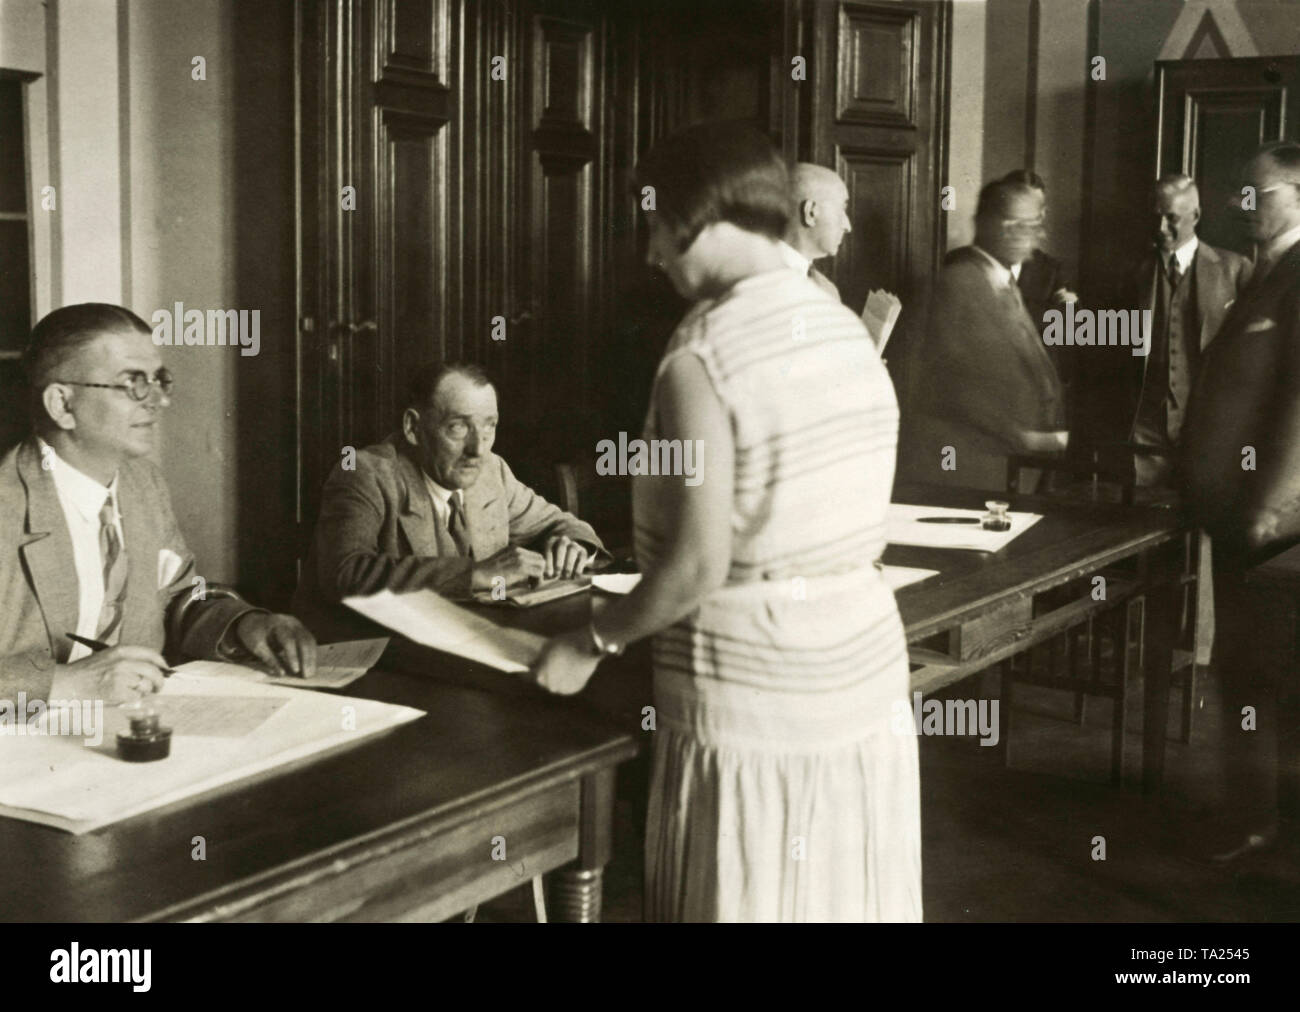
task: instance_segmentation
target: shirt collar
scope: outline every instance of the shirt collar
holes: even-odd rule
[[[448,489],[442,486],[426,473],[424,473],[424,477],[426,486],[431,495],[436,501],[444,506],[449,506],[449,502],[453,494],[461,491]],[[463,494],[458,494],[458,500],[463,504]]]
[[[51,474],[61,498],[70,503],[87,522],[96,521],[105,502],[110,496],[116,505],[118,477],[116,473],[110,485],[106,487],[63,460],[51,446],[38,436],[38,441],[43,458],[48,450]],[[120,513],[115,513],[115,520],[120,521]]]
[[[778,245],[780,254],[787,267],[807,276],[812,266],[812,262],[792,246],[783,240],[779,240]]]
[[[1173,255],[1177,260],[1180,272],[1184,274],[1189,271],[1194,257],[1199,245],[1199,238],[1194,235],[1174,251]],[[1162,254],[1162,259],[1165,267],[1168,268],[1169,254]]]
[[[1300,241],[1300,224],[1274,238],[1267,246],[1260,251],[1259,260],[1271,264],[1275,262],[1285,252],[1292,246]]]
[[[980,246],[973,245],[974,249],[980,253],[987,260],[996,287],[1009,287],[1015,278],[1012,271]]]

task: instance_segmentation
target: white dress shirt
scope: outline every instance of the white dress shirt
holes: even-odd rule
[[[78,582],[78,614],[76,634],[88,638],[95,638],[104,600],[103,565],[99,544],[100,526],[99,514],[107,498],[111,497],[117,506],[117,475],[107,488],[63,460],[42,440],[38,439],[42,460],[50,460],[50,472],[67,525],[73,549],[74,564]],[[70,664],[91,654],[90,648],[74,642],[67,660]],[[114,524],[120,544],[125,548],[120,511],[114,508]],[[66,630],[53,630],[56,636],[62,636]]]
[[[778,240],[779,253],[788,268],[798,271],[801,275],[808,276],[813,263],[792,246],[783,240]]]
[[[453,490],[444,488],[425,473],[424,477],[426,486],[429,492],[436,517],[446,530],[450,533],[450,518],[451,514],[450,497],[455,494],[462,509],[464,505],[463,492],[459,489]]]
[[[1198,237],[1194,235],[1172,253],[1179,265],[1180,274],[1186,275],[1190,268],[1199,244]],[[1169,261],[1169,254],[1162,251],[1160,255],[1163,269],[1167,272]]]

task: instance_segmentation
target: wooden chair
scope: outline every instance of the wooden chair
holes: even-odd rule
[[[1145,601],[1139,595],[1072,628],[1042,646],[1006,663],[1002,669],[1005,719],[1010,720],[1011,688],[1015,681],[1074,693],[1074,722],[1083,724],[1088,696],[1103,696],[1113,699],[1111,782],[1122,782],[1125,691],[1134,664],[1140,664],[1145,618]],[[1081,501],[1134,504],[1138,496],[1131,454],[1145,449],[1124,444],[1094,446],[1084,455],[1053,457],[1015,456],[1008,458],[1007,493],[1035,493],[1039,489],[1023,487],[1022,474],[1032,468],[1047,478],[1046,496]],[[1184,670],[1181,741],[1189,742],[1195,702],[1195,647],[1176,653],[1175,670]],[[1182,639],[1194,640],[1196,611],[1193,578],[1185,579]],[[1063,586],[1055,596],[1067,598],[1090,592],[1090,586]],[[1107,580],[1131,578],[1132,574],[1106,573]],[[1188,558],[1186,572],[1195,574],[1195,559]],[[1195,551],[1195,539],[1189,539],[1189,551]],[[1063,474],[1070,480],[1063,482],[1055,480]],[[1053,599],[1042,603],[1051,608]],[[1003,755],[1009,762],[1010,748]]]
[[[630,480],[625,476],[596,474],[596,456],[588,455],[573,460],[557,463],[555,469],[559,492],[558,505],[566,511],[591,524],[614,557],[619,558],[630,554],[632,542]]]

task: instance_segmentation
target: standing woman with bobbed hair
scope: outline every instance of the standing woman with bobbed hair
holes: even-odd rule
[[[895,464],[898,408],[888,376],[859,318],[785,263],[777,245],[790,215],[787,168],[766,136],[742,124],[706,124],[682,131],[657,145],[638,167],[638,188],[653,187],[648,259],[693,304],[673,336],[657,372],[644,437],[693,442],[697,476],[642,476],[633,482],[636,549],[643,576],[636,590],[607,607],[589,628],[552,638],[535,667],[539,682],[556,693],[578,692],[602,656],[654,634],[656,728],[646,844],[646,902],[648,919],[679,921],[913,921],[921,919],[919,790],[916,737],[891,730],[891,707],[909,693],[906,643],[895,603],[878,567]]]

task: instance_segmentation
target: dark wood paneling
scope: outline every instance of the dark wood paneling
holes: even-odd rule
[[[808,76],[812,91],[811,134],[804,157],[820,164],[836,166],[850,189],[850,215],[854,227],[829,270],[847,304],[860,310],[870,289],[883,287],[900,295],[906,304],[919,302],[942,254],[939,190],[945,167],[943,143],[949,4],[920,0],[894,3],[823,3],[812,6],[813,62]]]
[[[870,287],[883,287],[896,292],[905,287],[912,244],[913,208],[916,192],[916,153],[839,147],[836,153],[835,169],[848,186],[850,207],[854,209],[854,231],[846,236],[836,260],[837,266],[848,279],[880,279]],[[851,284],[841,294],[850,302],[865,301],[867,286],[865,282],[856,286]]]
[[[858,5],[840,5],[837,31],[836,122],[856,122],[870,125],[916,127],[916,104],[919,70],[917,35],[922,21],[917,9],[891,9]]]

